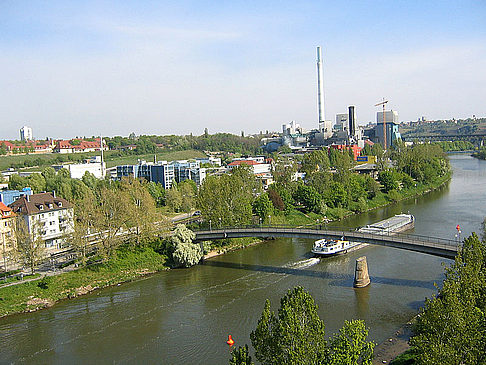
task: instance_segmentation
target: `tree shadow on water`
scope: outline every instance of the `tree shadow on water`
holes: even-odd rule
[[[344,274],[296,268],[260,265],[240,263],[227,262],[212,260],[203,261],[203,265],[217,267],[232,269],[236,269],[252,271],[300,276],[313,277],[332,280],[328,285],[346,287],[352,287],[354,280],[354,274]],[[435,289],[434,281],[417,280],[413,280],[397,278],[389,278],[377,276],[370,276],[371,282],[377,284],[389,285],[407,287],[415,287],[429,289]]]

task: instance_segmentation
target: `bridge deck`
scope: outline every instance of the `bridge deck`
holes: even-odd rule
[[[337,239],[343,237],[348,240],[353,241],[402,249],[453,259],[457,253],[460,246],[456,241],[446,239],[399,233],[391,233],[388,235],[380,235],[356,231],[342,230],[328,230],[317,228],[274,227],[273,227],[266,227],[254,226],[250,227],[235,228],[231,227],[218,229],[195,231],[197,241],[230,238],[253,237],[263,237],[261,238],[276,237],[305,238],[317,240],[322,238]]]

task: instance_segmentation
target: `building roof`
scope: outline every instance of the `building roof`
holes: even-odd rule
[[[257,162],[252,160],[237,160],[232,162],[227,166],[232,166],[249,165],[257,165],[261,164]]]
[[[34,194],[30,196],[24,196],[20,198],[8,206],[15,212],[30,215],[35,214],[42,212],[46,212],[70,208],[74,207],[66,199],[55,197],[55,194],[50,192],[44,193]]]
[[[0,202],[0,218],[3,219],[13,217],[15,216],[15,213],[13,213],[12,209],[8,207],[2,202]]]

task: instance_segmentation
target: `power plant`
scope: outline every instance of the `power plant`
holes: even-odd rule
[[[282,133],[280,137],[275,136],[270,138],[263,139],[264,145],[263,147],[269,151],[275,151],[281,146],[287,146],[293,149],[305,149],[320,148],[324,146],[331,146],[341,149],[360,149],[364,147],[366,143],[371,145],[377,142],[382,144],[385,150],[392,145],[396,139],[401,138],[398,129],[398,113],[392,110],[388,111],[385,110],[385,105],[388,101],[376,104],[376,106],[382,106],[382,111],[377,113],[377,124],[366,128],[358,124],[357,111],[355,105],[349,105],[347,113],[340,113],[336,114],[336,121],[333,127],[331,120],[326,120],[325,115],[324,80],[322,48],[317,45],[317,102],[318,128],[310,131],[306,131],[298,124],[294,121],[284,124],[282,129]]]

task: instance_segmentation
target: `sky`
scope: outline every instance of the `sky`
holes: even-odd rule
[[[34,1],[0,0],[0,139],[18,139],[22,125],[32,126],[35,138],[68,138],[76,136],[146,134],[203,134],[205,127],[212,133],[223,132],[252,134],[261,131],[280,131],[282,124],[295,120],[307,129],[317,128],[317,89],[316,46],[322,46],[324,61],[325,118],[334,121],[336,113],[346,112],[349,105],[355,105],[359,124],[376,120],[377,103],[386,97],[389,108],[399,111],[400,121],[414,120],[423,116],[430,120],[486,116],[486,1],[427,1],[370,1],[366,0],[354,1],[142,1]]]

